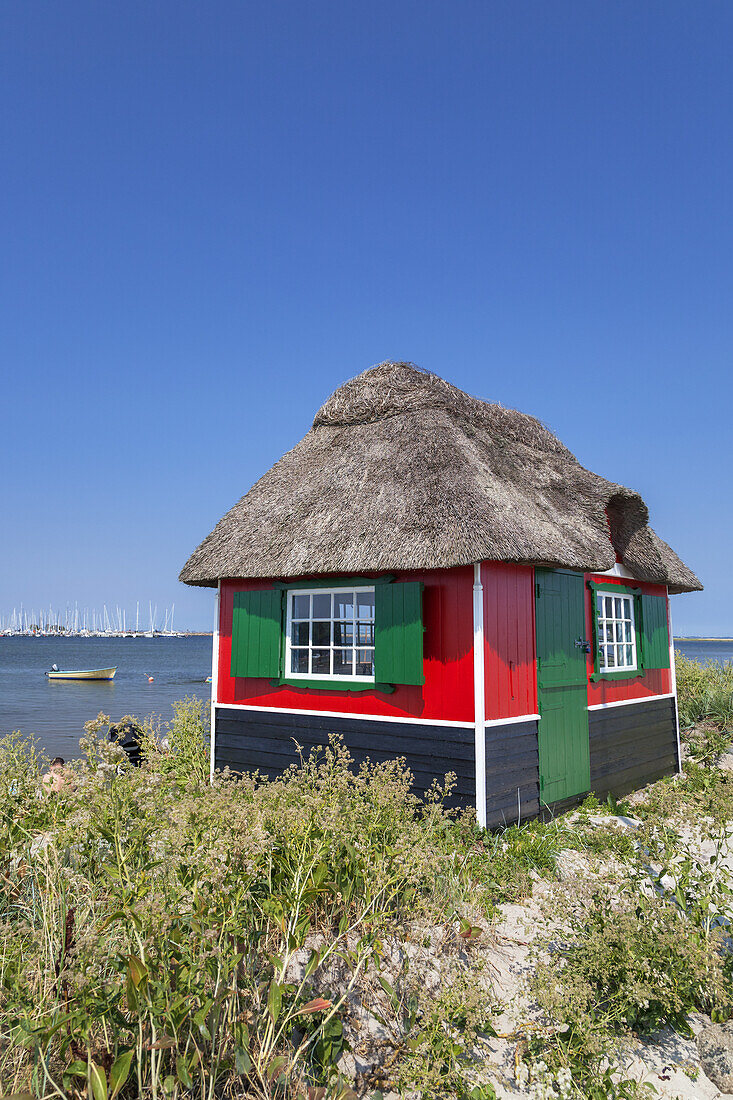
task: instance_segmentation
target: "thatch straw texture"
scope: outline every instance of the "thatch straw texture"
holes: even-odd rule
[[[179,579],[191,585],[215,586],[219,578],[289,577],[448,567],[489,559],[564,567],[582,571],[605,571],[614,565],[617,553],[637,579],[669,584],[671,592],[701,589],[700,581],[647,525],[648,511],[640,495],[585,470],[551,432],[531,416],[474,398],[411,364],[386,362],[366,371],[339,388],[319,410],[309,433],[274,465],[222,519],[185,564]]]

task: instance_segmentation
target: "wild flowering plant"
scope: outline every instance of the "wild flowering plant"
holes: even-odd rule
[[[206,1100],[227,1092],[257,1096],[305,1096],[308,1089],[323,1088],[332,1099],[347,1092],[336,1063],[347,1048],[343,1021],[364,975],[379,965],[384,938],[414,919],[451,920],[476,890],[465,856],[477,844],[474,832],[445,811],[440,791],[425,804],[410,792],[411,777],[400,761],[356,767],[338,742],[268,784],[256,776],[207,778],[205,712],[189,702],[180,707],[168,731],[168,749],[149,746],[141,768],[132,768],[105,735],[108,719],[102,715],[85,730],[84,757],[71,768],[61,793],[39,797],[38,760],[16,741],[0,746],[1,776],[18,776],[13,818],[2,817],[2,927],[0,931],[0,1078],[7,1093],[31,1090],[39,1096],[172,1100],[195,1093]]]
[[[705,722],[724,731],[733,732],[733,664],[710,661],[703,663],[688,659],[678,649],[675,653],[675,664],[678,694],[680,723],[685,727]]]

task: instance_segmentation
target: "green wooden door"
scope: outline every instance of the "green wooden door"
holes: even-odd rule
[[[539,713],[540,802],[549,804],[590,790],[590,777],[586,655],[583,648],[585,637],[585,589],[582,575],[563,571],[537,568],[536,572],[536,627]]]

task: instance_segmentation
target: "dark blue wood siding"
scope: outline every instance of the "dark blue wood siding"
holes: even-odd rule
[[[415,792],[425,794],[435,779],[442,782],[449,771],[455,773],[457,781],[449,804],[456,806],[475,806],[475,753],[473,728],[430,724],[370,721],[363,719],[237,709],[217,707],[215,767],[241,772],[258,770],[273,779],[298,760],[297,741],[306,756],[314,748],[327,746],[330,734],[339,734],[358,765],[368,758],[377,762],[403,756],[413,775]],[[496,827],[537,816],[539,809],[539,783],[536,721],[488,727],[486,732],[487,808],[489,826]]]
[[[672,697],[608,707],[589,712],[591,789],[602,798],[611,793],[619,797],[676,771],[678,767],[675,709],[676,702]]]
[[[537,721],[530,721],[506,725],[486,727],[486,766],[487,824],[491,829],[536,817],[539,813],[539,766]]]
[[[339,734],[358,765],[368,758],[375,762],[404,757],[414,777],[414,787],[417,793],[425,793],[436,778],[441,782],[449,771],[455,773],[457,780],[451,803],[460,806],[475,805],[474,729],[433,724],[388,722],[312,714],[243,710],[217,707],[215,763],[217,769],[229,768],[240,772],[257,770],[274,778],[299,759],[295,742],[302,746],[304,757],[314,748],[327,746],[330,734]]]

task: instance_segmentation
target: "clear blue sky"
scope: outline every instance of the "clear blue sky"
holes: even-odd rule
[[[729,1],[425,2],[91,2],[4,3],[0,20],[2,454],[0,612],[31,605],[175,605],[178,626],[211,626],[213,594],[179,585],[176,575],[189,553],[260,474],[307,431],[317,406],[343,380],[385,358],[411,359],[473,393],[538,415],[590,468],[643,493],[658,531],[702,577],[707,591],[674,601],[677,632],[733,634],[731,462],[733,235],[733,6]]]

